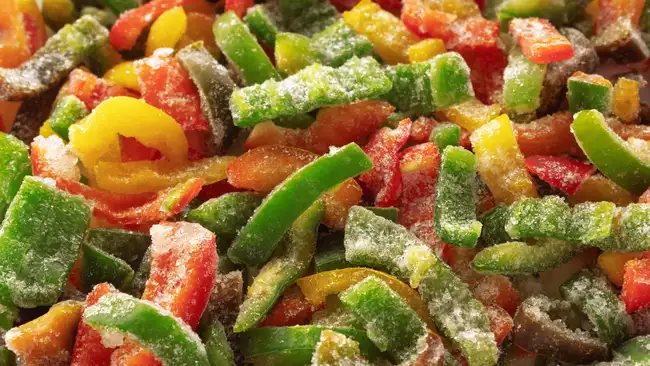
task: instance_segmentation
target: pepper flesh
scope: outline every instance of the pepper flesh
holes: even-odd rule
[[[574,51],[572,46],[568,39],[558,32],[556,28],[546,19],[534,18],[515,18],[509,24],[509,29],[515,38],[521,48],[524,55],[534,62],[540,64],[547,64],[553,62],[557,62],[569,59],[574,56]]]
[[[625,304],[626,312],[631,313],[646,308],[650,306],[650,298],[648,290],[648,283],[650,283],[650,258],[643,259],[636,259],[628,261],[625,265],[625,270],[621,297]]]
[[[608,80],[599,75],[589,75],[581,72],[577,72],[568,79],[567,86],[568,90],[567,97],[569,101],[570,109],[571,113],[577,113],[582,110],[586,110],[595,109],[605,114],[609,114],[612,94],[612,85]]]
[[[0,190],[0,220],[4,218],[6,212],[11,202],[18,191],[23,180],[31,171],[31,166],[28,155],[27,146],[13,136],[0,132],[0,179],[2,186]]]
[[[146,48],[146,55],[152,55],[154,51],[160,48],[174,48],[175,46],[180,40],[187,28],[187,17],[182,7],[174,7],[174,8],[167,10],[163,13],[153,22],[147,39]]]
[[[638,120],[641,107],[640,105],[639,94],[640,82],[622,77],[617,80],[617,81],[614,87],[612,105],[612,113],[625,123],[633,123]]]

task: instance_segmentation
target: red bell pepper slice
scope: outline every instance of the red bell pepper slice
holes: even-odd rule
[[[633,26],[638,26],[645,4],[645,0],[599,0],[599,8],[598,16],[595,23],[595,34],[597,35],[601,33],[606,27],[615,22],[620,18],[629,18]]]
[[[532,62],[539,64],[547,64],[553,62],[557,62],[569,59],[574,56],[574,50],[569,40],[557,31],[557,30],[547,19],[533,18],[515,18],[509,22],[509,30],[519,45],[524,55],[529,58]]]
[[[400,155],[400,169],[402,180],[402,191],[398,201],[399,215],[399,222],[404,226],[408,227],[417,222],[433,219],[435,195],[435,189],[440,161],[440,155],[437,148],[434,143],[429,142],[410,147],[404,150]]]
[[[421,143],[428,142],[430,135],[433,130],[439,123],[431,118],[425,117],[420,117],[413,121],[411,131],[410,140],[417,143]]]
[[[596,167],[586,162],[559,156],[534,155],[525,158],[525,164],[530,171],[554,188],[557,188],[570,195],[575,195],[581,185],[597,170]]]
[[[248,9],[249,8],[255,5],[254,0],[225,0],[224,12],[230,11],[232,10],[239,18],[243,18],[245,16]]]
[[[509,314],[514,315],[522,299],[518,290],[514,288],[513,284],[507,277],[499,275],[491,275],[483,277],[477,281],[473,290],[475,297],[485,305],[496,305],[508,312]]]
[[[111,355],[115,349],[106,347],[102,341],[102,336],[98,331],[91,327],[82,319],[79,324],[72,355],[72,360],[71,365],[80,366],[108,366],[111,362]],[[107,283],[102,283],[94,287],[92,291],[87,295],[84,308],[95,305],[103,295],[119,292],[113,286]]]
[[[513,328],[514,324],[512,317],[502,308],[495,305],[485,306],[485,309],[490,321],[490,327],[495,336],[495,340],[497,344],[501,344],[501,343],[510,332]]]
[[[162,158],[162,155],[157,149],[146,146],[139,142],[136,138],[120,136],[119,142],[120,146],[121,160],[124,162],[148,160],[158,160]]]
[[[369,141],[364,148],[364,152],[372,159],[374,167],[369,171],[360,175],[359,179],[363,184],[375,197],[375,206],[380,207],[387,207],[394,206],[397,202],[402,186],[402,182],[398,152],[408,140],[410,134],[412,122],[408,118],[400,122],[396,129],[391,129],[387,127],[379,129],[371,136]]]
[[[79,69],[75,69],[69,74],[68,89],[68,93],[78,97],[86,106],[88,110],[92,110],[102,102],[111,97],[118,96],[128,96],[138,98],[139,96],[137,93],[111,82],[102,79],[89,72]]]
[[[204,201],[206,201],[213,198],[217,198],[225,194],[235,192],[241,192],[246,190],[232,186],[227,180],[223,180],[218,182],[204,186],[199,194],[199,198]]]
[[[446,40],[445,44],[448,49],[456,51],[462,54],[464,51],[483,52],[498,49],[498,43],[500,23],[495,21],[491,21],[481,17],[469,17],[471,18],[459,19],[451,24],[451,38]],[[428,20],[425,16],[425,22]]]
[[[260,322],[258,326],[265,327],[272,327],[302,325],[309,323],[313,314],[319,309],[323,308],[324,304],[316,305],[311,304],[304,296],[298,287],[294,285],[291,288],[287,289],[268,314],[265,319]]]
[[[624,278],[621,295],[626,307],[626,311],[630,313],[649,307],[650,307],[650,258],[641,259],[628,261],[625,265],[625,269]]]
[[[113,47],[120,51],[129,50],[133,48],[138,38],[144,29],[155,21],[161,14],[170,9],[179,6],[183,6],[195,3],[202,2],[202,0],[154,0],[137,8],[135,8],[121,14],[111,29],[109,37]]]

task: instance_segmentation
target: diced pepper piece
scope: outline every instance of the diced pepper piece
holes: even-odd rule
[[[292,286],[285,290],[266,316],[257,326],[261,327],[290,326],[308,324],[312,318],[314,313],[322,308],[322,306],[315,306],[309,303],[297,286]]]
[[[640,82],[622,77],[617,80],[617,81],[614,87],[612,105],[612,113],[624,123],[634,123],[638,120],[641,107],[640,105],[639,94]]]
[[[105,283],[109,283],[120,289],[127,289],[133,279],[134,271],[126,262],[100,249],[84,243],[82,246],[79,269],[81,273],[80,280],[81,290],[84,292],[90,292],[96,284]]]
[[[410,63],[424,62],[438,55],[446,52],[445,44],[441,39],[433,38],[423,40],[409,47],[407,51]]]
[[[650,258],[644,259],[635,259],[628,261],[625,265],[625,270],[621,297],[625,304],[626,312],[631,313],[646,308],[650,306],[650,293],[648,289],[650,281]]]
[[[516,311],[522,299],[519,291],[514,286],[511,280],[507,277],[499,275],[482,276],[473,287],[474,296],[480,301],[487,306],[491,305],[506,311],[509,314],[513,315]]]
[[[241,20],[232,12],[227,12],[220,16],[214,24],[213,29],[216,42],[219,47],[231,64],[235,66],[247,85],[258,84],[270,79],[279,79],[279,75],[271,62],[260,46]]]
[[[373,45],[376,51],[384,61],[390,64],[405,63],[409,63],[408,52],[408,48],[419,41],[418,37],[410,32],[398,18],[383,9],[378,5],[369,0],[362,0],[351,10],[344,13],[343,16],[345,22],[358,33],[367,37]]]
[[[98,78],[93,74],[82,69],[78,68],[71,72],[68,78],[68,85],[67,89],[68,93],[77,97],[84,103],[89,111],[93,110],[102,102],[112,97],[119,96],[127,96],[138,97],[140,96],[119,85],[103,79]]]
[[[614,351],[614,358],[611,363],[622,363],[629,362],[640,363],[647,362],[648,359],[646,350],[650,343],[650,336],[638,336],[626,342]]]
[[[290,75],[294,74],[312,64],[320,61],[321,56],[317,48],[312,44],[311,39],[302,35],[288,32],[282,32],[277,34],[276,38],[274,54],[278,71],[284,74]]]
[[[323,106],[349,103],[355,101],[375,98],[385,94],[390,90],[392,84],[379,65],[377,61],[369,57],[359,58],[353,57],[340,67],[335,69],[315,63],[282,81],[269,80],[261,84],[235,90],[230,98],[230,108],[236,125],[240,127],[250,127],[260,122],[281,117],[288,117],[302,113],[306,113]]]
[[[56,105],[49,120],[49,123],[53,131],[63,138],[66,141],[68,141],[68,130],[70,126],[88,115],[88,110],[83,102],[73,95],[67,95],[60,100]]]
[[[610,110],[612,91],[612,84],[606,79],[599,75],[590,75],[580,72],[576,72],[569,79],[567,84],[568,90],[567,97],[569,102],[571,113],[577,113],[582,110],[586,110],[595,109],[604,114],[608,114]]]
[[[325,107],[319,110],[315,122],[305,129],[292,129],[279,127],[269,121],[255,126],[244,145],[247,150],[266,145],[279,145],[292,146],[311,151],[318,154],[326,154],[331,146],[340,147],[351,142],[359,142],[380,127],[389,115],[394,111],[394,107],[385,102],[377,101],[364,101],[340,106]]]
[[[547,64],[553,62],[557,62],[569,59],[574,56],[574,51],[570,42],[566,37],[559,33],[555,27],[546,19],[534,18],[517,18],[509,22],[509,30],[519,45],[523,54],[533,62],[539,64]]]
[[[594,326],[597,333],[600,339],[609,345],[615,345],[620,343],[629,337],[629,329],[633,321],[626,312],[624,304],[608,286],[607,282],[596,277],[588,271],[583,270],[571,278],[559,288],[564,298],[568,301],[579,307],[582,313],[586,314],[589,320]]]
[[[140,86],[134,67],[134,61],[127,61],[117,65],[113,67],[104,74],[103,79],[121,86],[135,91],[140,92]]]
[[[310,37],[323,30],[335,22],[339,19],[339,15],[335,8],[328,1],[320,0],[280,0],[278,3],[281,16],[283,20],[284,26],[288,31],[298,33]]]
[[[564,3],[547,2],[543,0],[506,0],[498,6],[497,15],[499,20],[504,24],[508,24],[509,21],[514,18],[525,18],[532,17],[547,18],[554,22],[557,21],[561,22],[566,15],[567,7]]]
[[[31,173],[31,166],[26,145],[13,136],[0,132],[0,179],[1,183],[0,196],[0,221],[4,218],[7,210],[14,197],[18,191],[24,178]]]
[[[203,42],[203,45],[209,53],[211,55],[216,58],[220,57],[221,53],[216,44],[212,30],[212,27],[215,19],[215,15],[211,13],[207,14],[203,14],[198,12],[187,12],[187,29],[175,47],[177,51],[193,43],[199,42]]]
[[[538,197],[537,191],[525,166],[523,156],[518,146],[512,124],[506,115],[502,115],[474,131],[470,138],[477,160],[477,169],[482,180],[486,183],[497,202],[501,203],[510,204],[523,197]]]
[[[86,238],[86,244],[93,246],[127,262],[132,268],[137,269],[147,249],[151,243],[151,239],[148,234],[139,232],[128,231],[120,229],[95,228],[88,231]]]
[[[312,37],[312,45],[321,53],[322,58],[327,65],[337,67],[342,65],[353,56],[360,57],[370,56],[373,51],[373,46],[366,36],[357,33],[341,19],[340,19]]]
[[[256,37],[260,43],[267,47],[274,47],[277,34],[280,32],[277,10],[268,3],[266,4],[258,4],[248,9],[248,10],[244,19],[246,24],[250,30]]]
[[[399,211],[398,222],[407,227],[419,222],[433,220],[434,216],[435,196],[435,190],[440,161],[440,156],[439,151],[433,143],[424,143],[407,148],[400,153],[400,173],[402,177],[402,190],[398,202]],[[375,211],[380,208],[368,208],[375,213],[386,218],[389,218]]]
[[[574,243],[551,239],[546,239],[539,241],[533,245],[521,242],[507,242],[484,249],[477,254],[472,262],[472,267],[477,271],[484,273],[511,275],[526,274],[533,274],[552,269],[561,264],[567,262],[571,259],[578,253],[579,249]]]
[[[580,187],[596,170],[594,166],[588,163],[564,157],[556,156],[534,155],[526,158],[525,162],[528,169],[552,187],[559,189],[570,195],[575,195]]]
[[[630,149],[621,138],[617,136],[607,124],[602,114],[596,110],[579,111],[571,126],[572,131],[581,147],[589,159],[603,174],[622,187],[636,194],[642,194],[650,184],[650,165],[645,162]]]
[[[85,309],[83,319],[86,323],[100,332],[111,334],[112,337],[121,336],[134,341],[146,347],[154,354],[156,358],[168,365],[175,364],[188,364],[208,366],[209,362],[205,348],[197,335],[181,320],[162,308],[150,302],[136,299],[128,295],[118,293],[102,296],[96,304]]]
[[[442,123],[435,127],[432,131],[429,140],[435,143],[439,151],[444,151],[447,146],[458,146],[460,140],[461,130],[460,126],[452,123]]]
[[[576,156],[582,156],[583,154],[570,128],[573,118],[571,112],[558,112],[548,116],[543,117],[526,124],[520,123],[515,124],[514,127],[519,147],[524,156],[541,155],[557,155],[568,154]]]
[[[70,0],[45,0],[42,5],[43,9],[42,13],[45,21],[49,26],[55,30],[58,30],[67,24],[74,22],[75,19],[79,17],[79,13],[75,6],[74,2]]]
[[[146,45],[146,55],[151,56],[158,48],[174,48],[175,46],[180,40],[187,28],[187,17],[182,7],[178,6],[168,10],[161,14],[153,23],[149,32]]]
[[[295,364],[310,364],[314,352],[323,331],[329,329],[345,335],[358,342],[361,354],[371,360],[376,359],[380,352],[369,338],[364,331],[352,328],[333,328],[315,325],[279,327],[263,327],[251,329],[241,335],[241,350],[246,362],[253,363],[259,362],[270,365]]]
[[[210,366],[225,366],[234,364],[234,355],[227,338],[226,332],[223,325],[220,322],[216,321],[214,323],[204,329],[200,334],[201,339],[205,346]]]
[[[49,181],[40,178],[26,177],[7,211],[0,238],[0,278],[10,289],[13,302],[20,307],[32,307],[50,305],[56,302],[72,268],[90,221],[90,209],[87,203],[82,199],[57,190]],[[25,228],[25,221],[39,218],[30,228]]]
[[[84,16],[73,23],[65,26],[53,36],[49,38],[45,45],[32,57],[17,68],[9,69],[0,68],[0,100],[23,100],[38,96],[59,83],[96,48],[103,43],[107,42],[107,30],[93,18],[89,16]]]
[[[238,17],[243,19],[247,12],[247,9],[251,7],[255,4],[253,0],[226,0],[224,6],[224,12],[228,12],[228,11],[232,10]]]
[[[321,331],[320,339],[316,346],[312,359],[312,366],[334,366],[347,363],[362,366],[370,366],[371,364],[365,359],[361,355],[358,342],[340,333],[328,329]]]
[[[534,112],[540,105],[540,97],[542,90],[546,66],[534,63],[525,56],[519,48],[513,49],[508,57],[508,65],[504,72],[503,97],[503,102],[506,107],[520,114]]]
[[[307,300],[314,305],[319,305],[325,303],[327,296],[340,293],[371,276],[379,279],[383,281],[408,304],[429,327],[433,327],[433,323],[428,313],[426,305],[415,291],[403,282],[394,277],[383,272],[367,268],[356,267],[331,270],[322,272],[299,279],[297,283]]]
[[[2,35],[0,38],[0,42],[3,46],[0,52],[0,67],[9,68],[13,68],[17,67],[30,57],[31,53],[30,50],[29,41],[19,7],[19,2],[14,0],[6,0],[2,3],[4,11],[0,19],[3,29]]]
[[[243,332],[254,326],[266,315],[283,292],[307,271],[316,250],[317,229],[323,215],[324,205],[318,200],[312,207],[308,209],[293,223],[286,240],[283,244],[284,250],[264,265],[248,289],[247,295],[240,309],[234,328],[234,332]]]
[[[22,362],[31,365],[52,365],[67,364],[70,360],[75,339],[76,329],[82,314],[82,303],[71,301],[66,301],[53,305],[46,314],[16,328],[9,330],[5,336],[7,348],[17,355]]]
[[[145,253],[141,262],[135,273],[129,293],[134,296],[141,297],[143,293],[150,274],[151,268],[151,251],[149,247]]]
[[[495,341],[499,346],[505,338],[511,331],[514,325],[513,321],[510,315],[502,308],[498,306],[494,305],[489,305],[485,307],[487,314],[490,319],[490,330],[494,333],[495,337]]]
[[[351,264],[348,263],[345,258],[345,249],[342,245],[332,248],[328,248],[328,249],[317,252],[314,257],[314,271],[317,273],[329,271],[351,267]]]
[[[369,337],[381,351],[387,351],[399,362],[411,362],[417,353],[416,349],[420,341],[427,333],[425,324],[400,296],[392,290],[382,281],[377,278],[370,276],[341,293],[339,297],[344,306],[349,309],[364,323]]]
[[[572,330],[567,323],[567,319],[572,315],[572,306],[570,302],[559,300],[552,300],[543,295],[535,295],[526,299],[519,308],[514,318],[513,342],[526,351],[538,353],[565,362],[584,364],[589,364],[593,362],[608,359],[609,352],[606,344],[588,333],[580,329]]]
[[[476,160],[472,153],[460,147],[449,146],[443,151],[440,167],[440,175],[436,189],[435,212],[435,224],[436,232],[444,242],[458,246],[475,247],[481,232],[482,224],[476,220],[475,198],[476,194]]]
[[[187,157],[187,140],[180,125],[171,117],[162,111],[142,101],[127,97],[115,97],[101,103],[83,122],[75,124],[69,129],[70,143],[87,169],[93,169],[98,161],[108,159],[119,162],[119,147],[118,136],[135,137],[146,146],[155,148],[160,151],[172,162],[184,162]],[[137,124],[132,122],[138,120]]]
[[[476,99],[471,99],[467,101],[436,112],[436,115],[439,120],[448,121],[452,122],[472,132],[500,115],[500,106],[497,104],[486,106]]]
[[[510,214],[509,207],[503,205],[499,205],[479,216],[479,220],[483,226],[480,239],[481,239],[483,243],[489,246],[506,242],[512,240],[505,228],[505,226],[508,221]]]
[[[18,10],[21,14],[30,53],[33,54],[44,45],[48,37],[46,25],[44,21],[43,16],[38,4],[35,0],[17,0]],[[0,64],[0,67],[12,67],[10,66],[5,66]],[[8,42],[1,41],[4,44],[8,44]]]
[[[607,27],[621,18],[629,19],[632,25],[637,26],[639,23],[645,5],[643,1],[635,0],[598,0],[598,15],[596,19],[595,30],[597,34],[604,32]]]
[[[625,270],[624,269],[626,263],[631,260],[641,258],[647,255],[643,252],[628,252],[606,251],[598,256],[597,262],[599,266],[607,276],[610,282],[617,286],[621,287],[623,283]]]
[[[650,213],[650,206],[646,204],[631,204],[626,207],[619,208],[614,220],[615,224],[612,230],[612,235],[604,240],[593,244],[605,250],[634,251],[643,251],[650,250],[650,240],[644,233],[645,228],[649,224],[650,220],[647,215]]]
[[[372,163],[368,156],[353,142],[332,153],[318,158],[290,176],[271,193],[265,199],[257,209],[247,224],[239,233],[233,244],[228,251],[228,255],[233,261],[251,265],[256,265],[262,263],[268,259],[282,237],[287,231],[292,222],[296,219],[324,193],[328,190],[350,178],[362,173],[372,168]],[[291,206],[286,202],[292,202]]]

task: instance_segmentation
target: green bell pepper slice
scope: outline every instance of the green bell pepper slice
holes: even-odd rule
[[[585,110],[577,113],[571,126],[572,131],[579,145],[593,164],[606,176],[620,186],[639,196],[650,186],[650,165],[634,153],[626,144],[607,124],[602,114],[595,110]]]
[[[461,128],[457,125],[452,123],[443,123],[433,128],[428,141],[434,142],[439,151],[444,151],[447,146],[458,146],[460,141],[461,132]]]
[[[322,156],[294,173],[278,186],[266,197],[245,226],[241,230],[232,245],[228,250],[228,256],[236,263],[241,263],[251,266],[259,265],[265,262],[271,255],[281,238],[289,229],[292,223],[324,193],[347,179],[354,177],[372,168],[372,162],[358,145],[352,143]]]
[[[131,285],[129,293],[137,298],[141,297],[143,293],[148,279],[150,274],[151,268],[151,253],[149,248],[145,253],[139,266],[134,275]]]
[[[283,27],[288,31],[298,33],[310,37],[326,28],[339,19],[338,12],[330,2],[325,0],[279,0],[279,8],[283,22]]]
[[[569,242],[552,239],[539,240],[539,241],[533,245],[522,242],[508,242],[483,249],[474,258],[472,262],[472,266],[477,272],[485,273],[511,275],[526,274],[533,274],[552,269],[559,265],[567,262],[573,258],[580,250],[577,244]]]
[[[317,201],[294,222],[283,244],[283,251],[264,265],[248,289],[246,297],[240,308],[234,328],[234,332],[243,332],[254,326],[270,311],[281,294],[299,278],[306,273],[316,250],[316,243],[319,225],[324,213],[324,206],[321,201]]]
[[[431,81],[433,96],[433,101],[437,110],[442,110],[469,100],[474,98],[474,92],[470,78],[470,69],[461,55],[455,52],[448,52],[443,54],[438,55],[427,61],[432,64],[431,75]]]
[[[504,228],[510,216],[509,207],[504,205],[497,205],[496,207],[478,217],[478,219],[483,225],[480,239],[484,245],[489,246],[506,242],[512,239]]]
[[[0,365],[5,366],[15,366],[16,364],[16,359],[15,354],[11,351],[5,346],[0,346]]]
[[[650,347],[650,335],[644,335],[642,336],[638,336],[626,342],[614,351],[614,359],[610,362],[606,362],[598,363],[597,366],[619,366],[634,365],[645,366],[650,364],[650,357],[648,350]]]
[[[316,63],[281,81],[269,80],[261,84],[235,90],[230,98],[230,108],[236,125],[240,127],[251,127],[264,121],[271,120],[281,117],[289,117],[302,113],[306,113],[321,107],[331,105],[346,104],[354,101],[377,98],[390,90],[392,84],[376,60],[370,57],[359,58],[353,57],[340,67],[336,69]]]
[[[213,324],[207,326],[204,330],[200,332],[200,336],[205,346],[210,366],[229,366],[234,365],[234,354],[228,341],[225,329],[223,325],[219,321],[215,320]]]
[[[615,224],[611,236],[599,242],[592,244],[603,250],[628,251],[643,251],[650,250],[650,238],[647,234],[647,228],[650,223],[650,205],[646,204],[632,204],[618,209],[615,220]]]
[[[17,318],[19,310],[17,306],[13,304],[10,291],[8,287],[2,284],[0,287],[0,330],[8,330],[12,328]]]
[[[91,292],[95,285],[105,282],[109,283],[122,290],[127,289],[130,285],[134,275],[134,270],[124,261],[100,249],[86,243],[82,244],[82,251],[80,263],[81,279],[81,290],[86,293]]]
[[[393,222],[398,223],[399,209],[394,207],[367,207],[365,208],[377,215],[385,218]]]
[[[92,6],[85,6],[81,9],[80,14],[82,16],[87,15],[91,16],[96,19],[99,23],[109,29],[113,26],[117,19],[116,15],[111,11],[107,9],[102,9]]]
[[[87,244],[104,251],[128,263],[133,269],[137,269],[141,262],[148,248],[151,244],[151,237],[146,233],[123,230],[124,229],[102,228],[94,228],[89,230],[85,240]]]
[[[504,72],[503,97],[503,104],[509,109],[519,114],[534,112],[540,105],[540,97],[543,87],[543,83],[546,69],[546,65],[535,64],[526,57],[519,48],[513,49],[508,57],[508,64]]]
[[[258,4],[248,9],[247,13],[244,20],[251,32],[255,34],[260,43],[268,47],[273,48],[275,45],[277,35],[280,31],[279,26],[278,11],[272,3],[265,4]]]
[[[81,198],[56,189],[52,181],[35,177],[26,177],[8,209],[0,233],[0,281],[9,287],[13,301],[17,306],[29,308],[54,304],[58,299],[75,261],[90,221],[91,210],[87,203]]]
[[[198,336],[181,320],[173,316],[169,312],[150,302],[137,299],[129,295],[120,293],[115,293],[102,296],[96,304],[85,309],[83,319],[86,323],[101,333],[118,334],[150,350],[159,361],[165,366],[178,365],[192,365],[209,366],[208,357],[204,346]]]
[[[577,72],[568,79],[567,84],[568,91],[567,96],[569,103],[571,113],[575,114],[582,110],[589,110],[594,109],[604,114],[609,114],[611,108],[612,92],[612,84],[606,79],[599,75],[589,75],[579,72]]]
[[[292,75],[314,63],[318,62],[322,62],[320,54],[316,47],[312,43],[311,39],[299,34],[285,32],[277,33],[275,45],[275,54],[276,66],[281,73],[288,75]]]
[[[49,120],[51,129],[59,135],[64,141],[68,141],[68,130],[70,126],[85,117],[90,113],[83,102],[73,95],[68,95],[61,98],[56,105]]]
[[[371,56],[373,52],[373,45],[365,36],[358,34],[341,19],[335,22],[323,30],[312,37],[312,44],[321,54],[323,62],[327,65],[334,67],[338,67],[354,56],[359,57]]]
[[[449,146],[443,152],[440,165],[438,182],[436,186],[435,211],[434,215],[435,229],[441,240],[452,245],[466,247],[474,247],[481,233],[482,225],[476,218],[476,204],[475,200],[477,187],[476,180],[476,158],[472,153],[461,147]]]
[[[312,356],[324,330],[330,329],[345,335],[358,342],[362,355],[371,360],[376,360],[380,352],[368,337],[365,331],[352,328],[329,327],[314,325],[304,326],[276,327],[264,327],[252,329],[241,334],[241,350],[246,362],[257,364],[263,364],[267,366],[303,366],[311,363]]]
[[[5,213],[14,197],[18,191],[23,180],[26,176],[31,174],[31,162],[27,145],[26,145],[14,136],[0,132],[0,221],[4,220]]]
[[[213,29],[215,40],[220,49],[229,61],[238,71],[247,85],[258,84],[270,79],[280,79],[280,76],[264,51],[242,21],[238,17],[234,12],[230,11],[218,17],[214,24]]]
[[[32,57],[17,68],[10,69],[0,68],[0,100],[25,100],[36,96],[46,91],[60,82],[76,67],[82,63],[95,49],[108,42],[108,31],[91,16],[83,16],[71,24],[66,25],[47,41]]]
[[[557,2],[542,0],[504,0],[498,7],[497,18],[502,24],[507,25],[511,19],[518,18],[536,17],[549,19],[551,22],[562,23],[568,6],[563,2]],[[576,2],[580,2],[575,0],[573,1],[568,1],[565,3]]]
[[[140,3],[136,0],[103,0],[99,1],[108,8],[114,13],[119,16],[121,14],[131,9],[139,7]]]
[[[339,298],[345,307],[352,311],[364,324],[368,336],[381,351],[388,351],[399,363],[411,361],[418,353],[417,349],[420,339],[426,336],[427,329],[425,324],[408,304],[383,281],[375,277],[371,276],[339,294]]]
[[[582,270],[560,286],[560,290],[564,298],[578,307],[588,318],[593,325],[600,339],[609,345],[618,345],[629,337],[629,330],[632,325],[632,320],[625,310],[625,305],[609,287],[607,282],[594,276],[590,271]]]
[[[346,259],[346,253],[345,249],[342,245],[337,247],[331,248],[318,252],[314,257],[314,269],[315,273],[328,271],[338,269],[347,268],[352,266]]]

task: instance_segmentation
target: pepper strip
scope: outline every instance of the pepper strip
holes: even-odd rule
[[[200,336],[206,348],[207,356],[211,366],[219,366],[234,365],[234,355],[228,340],[226,332],[223,325],[219,321],[215,321],[214,323],[206,327],[200,334]]]
[[[100,249],[83,242],[80,256],[78,261],[80,274],[80,289],[84,292],[90,292],[97,285],[103,283],[109,283],[123,290],[128,289],[134,276],[134,270],[125,261],[114,256]]]
[[[246,226],[239,233],[233,244],[228,251],[228,255],[234,262],[249,265],[258,265],[265,262],[270,256],[282,237],[288,230],[291,224],[295,220],[325,192],[344,181],[372,168],[372,163],[358,145],[351,143],[332,153],[323,156],[306,165],[290,176],[270,193],[256,210]]]
[[[58,101],[49,120],[49,124],[52,130],[64,140],[68,142],[68,131],[70,126],[87,116],[89,112],[84,103],[80,99],[73,95],[67,95]]]
[[[0,132],[0,213],[0,222],[4,217],[6,212],[11,202],[18,191],[24,177],[31,173],[31,165],[29,160],[28,149],[26,145],[13,136]]]
[[[540,105],[540,96],[542,92],[544,77],[546,70],[546,65],[535,64],[525,56],[519,48],[514,48],[508,57],[508,65],[504,72],[503,95],[503,102],[504,106],[520,114],[534,112]]]
[[[316,345],[312,359],[312,366],[335,366],[351,362],[355,365],[362,366],[371,366],[372,364],[361,355],[358,342],[340,333],[330,330],[322,330],[319,341]]]
[[[478,272],[485,273],[510,275],[525,274],[533,274],[552,269],[563,263],[569,262],[581,249],[575,244],[563,241],[550,239],[547,239],[532,245],[522,242],[508,242],[492,246],[482,250],[475,256],[472,262],[472,268]]]
[[[606,79],[599,75],[590,75],[578,71],[571,76],[567,82],[567,100],[568,98],[571,113],[575,114],[582,110],[586,110],[595,109],[605,114],[609,114],[611,108],[612,92],[612,84]]]
[[[524,55],[537,64],[546,64],[571,59],[574,55],[573,47],[568,39],[558,32],[556,28],[546,19],[534,18],[518,18],[512,20],[509,24],[509,30],[513,35],[521,48]]]

